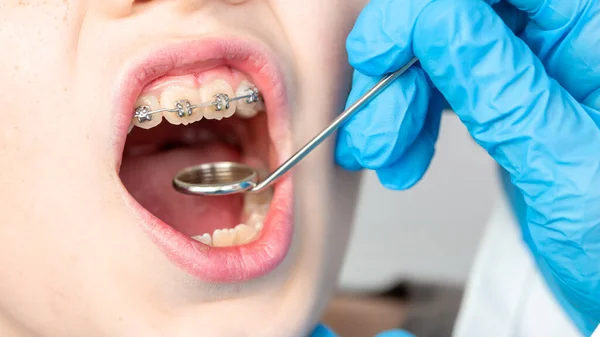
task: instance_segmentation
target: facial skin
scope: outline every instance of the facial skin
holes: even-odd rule
[[[351,81],[344,48],[345,38],[366,0],[243,1],[169,0],[158,1],[87,0],[4,0],[0,5],[0,82],[2,114],[0,129],[0,336],[88,336],[159,336],[182,337],[194,336],[257,337],[306,336],[313,327],[336,282],[351,226],[358,177],[335,168],[330,140],[305,159],[294,172],[294,233],[291,250],[278,268],[263,277],[246,282],[230,284],[201,281],[172,263],[140,228],[138,217],[126,203],[116,158],[114,96],[127,64],[140,53],[172,41],[191,40],[224,32],[249,35],[273,49],[286,77],[295,149],[308,140],[329,123],[342,108]]]

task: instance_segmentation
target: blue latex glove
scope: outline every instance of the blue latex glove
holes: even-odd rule
[[[314,331],[311,335],[310,337],[339,337],[329,329],[323,325],[319,325]],[[399,330],[393,330],[395,331],[390,331],[381,333],[374,337],[414,337],[414,336],[406,332]]]
[[[325,326],[323,325],[318,325],[311,335],[309,336],[312,337],[338,337],[335,333]]]
[[[374,337],[415,337],[415,336],[405,331],[399,330],[392,330],[394,331],[389,331],[383,332],[379,334],[376,336]]]
[[[347,42],[350,62],[356,69],[349,103],[353,102],[384,74],[396,70],[416,55],[420,60],[420,67],[414,67],[393,84],[339,131],[336,155],[337,162],[349,169],[375,169],[383,185],[395,189],[405,189],[416,183],[423,175],[430,163],[438,133],[441,110],[447,101],[465,125],[472,136],[507,172],[518,196],[523,200],[527,241],[542,271],[583,333],[589,336],[600,320],[600,111],[600,34],[600,2],[577,0],[510,0],[515,7],[494,0],[494,8],[481,0],[372,0],[362,12]]]

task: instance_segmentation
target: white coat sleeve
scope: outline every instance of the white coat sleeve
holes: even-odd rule
[[[598,325],[598,326],[594,332],[591,337],[600,337],[600,325]]]

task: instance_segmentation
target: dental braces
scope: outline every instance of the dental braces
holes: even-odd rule
[[[163,108],[154,110],[151,110],[151,107],[144,105],[136,107],[133,118],[137,118],[140,123],[151,121],[154,114],[166,112],[176,113],[180,118],[192,115],[194,109],[206,107],[213,107],[217,111],[229,109],[231,101],[232,102],[245,99],[246,104],[251,104],[257,102],[262,99],[261,95],[256,87],[252,87],[247,90],[247,94],[231,98],[227,94],[219,93],[214,96],[214,101],[197,105],[192,105],[190,101],[186,99],[179,100],[175,103],[175,107],[171,109],[167,108]]]

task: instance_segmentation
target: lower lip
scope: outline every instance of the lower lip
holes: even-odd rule
[[[124,193],[134,212],[140,215],[142,228],[174,264],[182,268],[195,277],[205,282],[222,283],[243,282],[263,276],[273,271],[283,260],[288,253],[291,245],[293,230],[293,191],[291,175],[282,178],[275,184],[273,197],[260,234],[256,240],[245,245],[229,247],[214,247],[203,244],[179,232],[146,210],[124,188]],[[284,112],[287,106],[284,85],[277,80],[283,78],[278,69],[273,68],[274,60],[273,56],[259,49],[248,52],[254,45],[248,42],[231,37],[227,38],[227,44],[223,44],[223,37],[199,41],[183,42],[174,47],[157,52],[154,60],[150,62],[142,62],[129,72],[128,81],[121,87],[124,91],[117,94],[119,104],[124,111],[132,111],[134,103],[141,90],[140,81],[148,83],[156,78],[139,78],[138,73],[148,74],[147,65],[151,69],[174,69],[186,66],[185,61],[199,62],[213,58],[215,54],[221,54],[225,51],[231,56],[237,50],[246,49],[246,58],[261,59],[263,63],[227,58],[228,64],[248,74],[260,73],[261,77],[251,79],[260,88],[270,88],[269,92],[263,93],[269,114],[269,134],[275,139],[284,134],[289,122],[288,117]],[[116,144],[116,167],[119,168],[131,114],[119,113],[117,132],[121,133]],[[285,158],[285,150],[275,149],[278,157]]]
[[[228,247],[214,247],[203,244],[181,233],[157,218],[140,205],[127,193],[130,202],[137,213],[141,215],[143,227],[154,243],[160,247],[170,260],[193,276],[207,282],[226,283],[246,281],[263,276],[273,271],[283,260],[287,254],[291,245],[293,220],[292,204],[293,200],[292,181],[290,176],[285,176],[275,186],[274,195],[264,222],[263,228],[256,240],[245,245]]]

